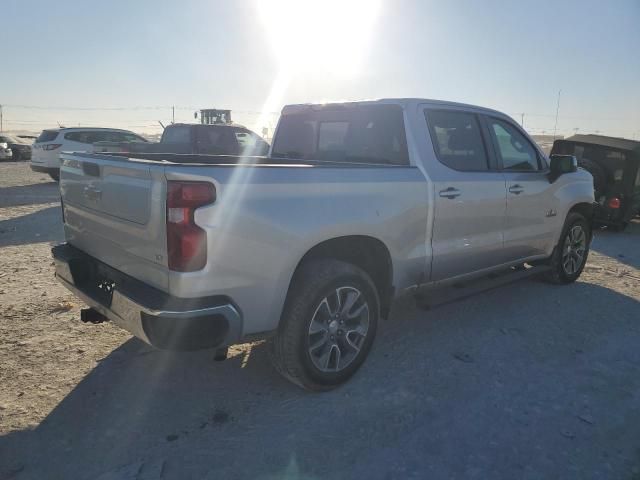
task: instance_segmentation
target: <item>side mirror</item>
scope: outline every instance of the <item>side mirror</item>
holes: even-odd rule
[[[550,156],[550,170],[549,179],[552,184],[559,177],[563,174],[575,172],[577,171],[578,165],[576,157],[572,155],[564,155],[554,154]]]

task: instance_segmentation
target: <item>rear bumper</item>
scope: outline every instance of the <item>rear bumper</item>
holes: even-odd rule
[[[52,173],[54,174],[59,173],[60,169],[58,168],[42,166],[31,163],[30,166],[31,170],[35,172],[51,174]]]
[[[242,337],[242,317],[238,309],[228,297],[218,296],[199,298],[182,298],[174,297],[114,269],[68,244],[62,244],[53,248],[52,253],[55,263],[56,276],[61,283],[83,301],[116,324],[152,346],[168,350],[193,350],[222,347],[238,342]]]

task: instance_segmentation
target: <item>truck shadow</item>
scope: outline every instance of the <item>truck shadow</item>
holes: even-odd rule
[[[52,181],[47,183],[37,183],[29,185],[12,186],[0,188],[0,208],[24,205],[51,203],[55,202],[59,204],[60,198],[60,194],[57,182]]]
[[[619,262],[640,270],[640,220],[634,219],[623,232],[616,232],[605,229],[596,230],[591,248],[597,252],[615,259]],[[629,246],[635,242],[635,248]]]
[[[19,216],[5,220],[0,220],[0,247],[15,245],[23,245],[42,242],[58,242],[64,239],[61,217],[61,210],[60,206],[52,206],[50,207],[44,207],[38,210]]]
[[[10,433],[0,439],[0,464],[17,478],[118,478],[404,478],[414,471],[414,478],[461,478],[476,461],[492,478],[521,478],[525,465],[541,477],[566,478],[570,463],[596,479],[602,465],[602,452],[618,452],[606,461],[617,474],[619,466],[636,462],[637,430],[623,425],[640,424],[640,414],[634,399],[640,389],[639,302],[604,287],[583,283],[558,288],[530,279],[424,313],[405,302],[395,305],[393,319],[382,324],[376,344],[361,372],[342,388],[322,394],[307,394],[280,378],[270,366],[265,344],[254,344],[221,363],[213,363],[212,352],[174,353],[158,352],[132,338],[99,363],[34,430]],[[543,449],[531,456],[532,440]],[[588,408],[587,422],[575,419]],[[598,437],[593,434],[594,425],[597,421]]]

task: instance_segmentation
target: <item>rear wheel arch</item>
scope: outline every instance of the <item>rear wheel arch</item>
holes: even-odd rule
[[[376,287],[380,301],[380,316],[385,319],[388,315],[393,297],[393,266],[391,256],[388,248],[382,241],[373,237],[362,235],[349,235],[326,240],[310,248],[302,257],[297,264],[289,284],[288,292],[290,292],[302,267],[311,261],[321,259],[334,259],[357,266],[365,272],[371,279]]]

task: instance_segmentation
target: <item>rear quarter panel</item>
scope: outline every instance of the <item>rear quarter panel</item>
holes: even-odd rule
[[[393,263],[393,284],[399,291],[421,282],[426,267],[425,236],[428,207],[427,185],[421,172],[416,167],[391,167],[245,166],[231,167],[166,167],[166,180],[202,180],[204,176],[215,183],[217,191],[217,200],[213,205],[201,208],[196,212],[195,221],[208,232],[208,261],[204,270],[190,273],[170,273],[169,284],[171,294],[183,297],[195,297],[213,294],[225,294],[234,299],[243,313],[245,335],[270,330],[277,327],[292,275],[301,259],[312,247],[328,239],[350,235],[366,235],[380,240],[388,247]]]

